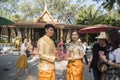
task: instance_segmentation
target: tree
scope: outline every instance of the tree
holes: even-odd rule
[[[44,9],[45,4],[44,2],[45,0],[6,0],[6,1],[1,3],[3,7],[4,5],[5,7],[6,8],[2,7],[1,12],[3,17],[5,16],[2,14],[6,14],[5,18],[6,17],[10,19],[16,20],[14,17],[17,15],[18,16],[20,16],[15,18],[19,18],[18,21],[33,21],[34,17],[38,18],[43,11]],[[52,14],[54,18],[58,20],[59,23],[70,23],[68,24],[74,23],[74,20],[77,13],[82,5],[79,5],[84,1],[86,0],[76,0],[76,2],[73,0],[46,0],[47,6],[48,7],[48,11]],[[9,15],[7,14],[5,13],[9,13]]]
[[[86,6],[82,7],[77,15],[76,22],[76,24],[91,25],[98,24],[104,19],[104,16],[102,15],[104,15],[101,9],[101,7],[100,7],[96,10],[94,9],[94,5],[90,5],[89,7]]]
[[[113,9],[111,10],[105,15],[104,24],[106,24],[114,26],[120,27],[120,22],[119,24],[120,20],[120,14],[115,10]]]
[[[100,2],[100,1],[104,2],[102,4],[104,7],[105,8],[109,10],[110,10],[115,7],[115,4],[119,9],[120,7],[120,1],[118,0],[92,0],[95,1]]]
[[[94,10],[94,5],[89,5],[91,6],[87,7],[86,6],[80,9],[80,11],[77,16],[76,20],[76,24],[92,25],[99,24],[103,24],[107,25],[118,26],[119,28],[120,24],[119,22],[120,20],[120,14],[116,11],[118,10],[111,9],[113,10],[107,11],[103,12],[105,11],[101,8],[101,6],[96,10],[95,8]]]
[[[1,0],[0,3],[0,16],[5,17],[11,19],[12,19],[12,15],[16,14],[17,10],[18,12],[17,7],[18,9],[17,2],[20,0]]]

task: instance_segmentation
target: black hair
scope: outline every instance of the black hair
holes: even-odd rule
[[[106,31],[106,33],[108,37],[111,41],[112,51],[116,49],[120,46],[120,32],[119,34],[118,30],[113,29],[115,30],[110,30]]]
[[[36,41],[33,41],[32,43],[33,47],[37,47],[37,45]]]
[[[26,38],[28,42],[30,40],[26,37],[25,36],[22,40],[23,43]]]
[[[53,28],[55,31],[55,27],[51,24],[46,24],[44,27],[44,29]]]

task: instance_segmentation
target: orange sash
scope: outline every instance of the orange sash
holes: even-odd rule
[[[37,80],[55,80],[55,70],[49,70],[45,71],[43,70],[39,70],[39,79]]]
[[[77,60],[73,61],[69,61],[68,65],[67,66],[66,76],[66,80],[84,80],[84,68],[83,64],[81,60]]]

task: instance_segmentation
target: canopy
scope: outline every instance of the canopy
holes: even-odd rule
[[[14,22],[10,20],[3,17],[0,17],[0,25],[10,25],[14,24]]]
[[[117,27],[106,25],[105,25],[100,24],[96,25],[84,28],[78,31],[81,33],[101,33],[99,32],[104,31],[112,29],[120,29],[119,27]]]

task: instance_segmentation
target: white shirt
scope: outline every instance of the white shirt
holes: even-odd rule
[[[29,42],[27,46],[26,47],[24,43],[22,43],[20,49],[20,54],[23,55],[25,54],[26,55],[25,47],[26,49],[29,45]]]
[[[117,63],[120,63],[120,48],[118,48],[113,51],[109,53],[109,60],[114,61]]]
[[[86,55],[86,52],[85,54],[87,46],[83,44],[84,51],[84,55]]]

